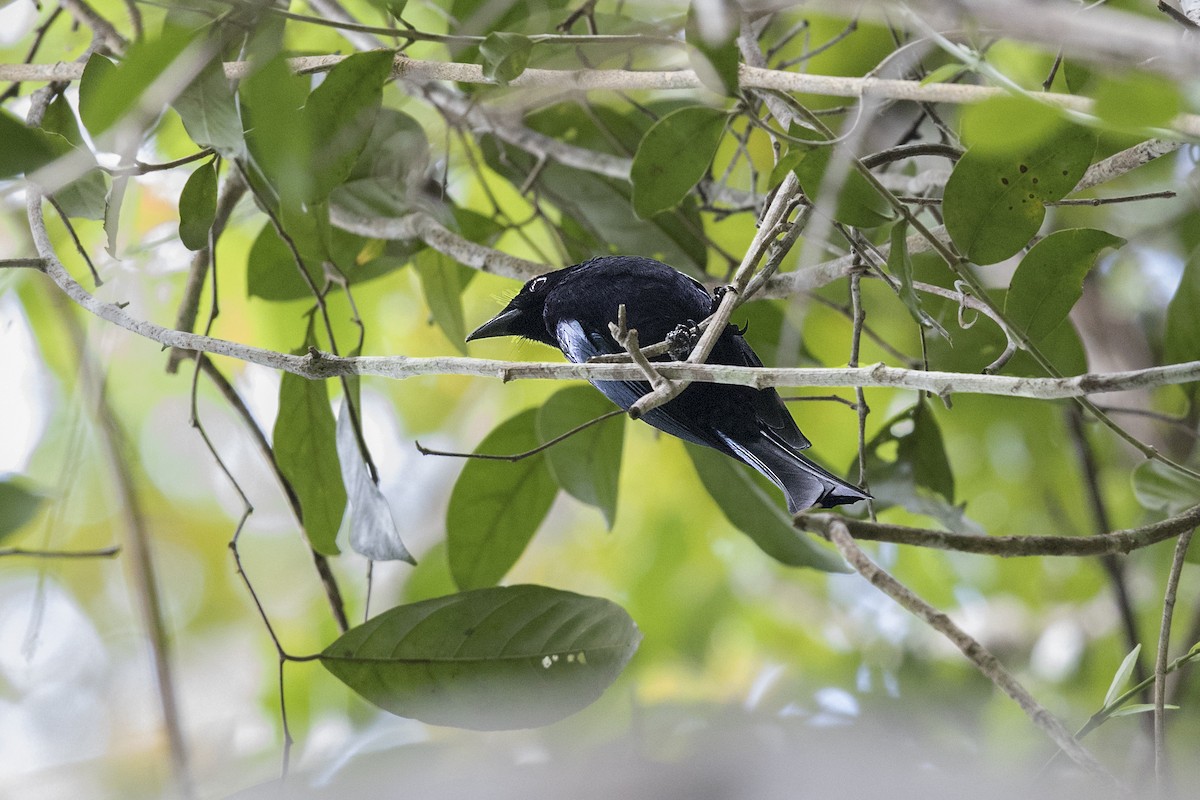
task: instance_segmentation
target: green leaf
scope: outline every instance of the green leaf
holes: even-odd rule
[[[849,164],[832,214],[835,220],[847,225],[864,228],[872,228],[894,220],[897,215],[888,200],[862,175],[854,168],[853,164]],[[833,153],[833,145],[817,146],[806,149],[801,145],[793,144],[788,153],[797,152],[801,155],[793,168],[802,188],[812,203],[816,204],[821,202],[822,183]]]
[[[475,271],[432,249],[426,249],[416,254],[412,262],[420,280],[433,321],[440,327],[452,345],[464,356],[467,352],[465,338],[467,334],[462,306],[462,293],[469,281],[474,277]]]
[[[544,519],[557,492],[557,485],[546,463],[544,452],[514,462],[497,460],[468,459],[452,491],[446,521],[449,562],[456,584],[463,589],[480,588],[496,584],[515,563]],[[507,455],[528,451],[540,445],[535,428],[537,409],[529,409],[514,416],[497,426],[476,448],[475,453]]]
[[[372,51],[351,55],[333,67],[322,82],[310,95],[304,108],[303,118],[312,138],[311,164],[312,184],[307,200],[311,202],[327,198],[332,190],[348,178],[368,141],[381,104],[384,83],[391,73],[395,55],[390,51]]]
[[[387,501],[371,476],[361,451],[347,402],[344,397],[336,425],[336,446],[344,484],[348,498],[349,538],[351,549],[373,561],[401,560],[414,565],[415,561],[402,541]],[[357,403],[357,391],[352,393]]]
[[[1096,143],[1096,136],[1086,129],[1071,126],[1041,140],[1037,145],[1015,154],[997,154],[974,148],[968,149],[953,170],[945,188],[943,210],[946,227],[956,245],[972,261],[979,264],[991,264],[1015,255],[1039,231],[1045,215],[1045,204],[1062,199],[1074,189],[1090,164]]]
[[[712,91],[732,97],[738,95],[739,83],[739,52],[736,41],[738,9],[728,2],[722,2],[720,11],[731,24],[724,35],[711,40],[703,34],[701,25],[697,17],[700,12],[693,1],[689,7],[685,29],[685,38],[688,45],[688,60],[700,79]],[[717,9],[705,8],[703,13],[713,13]]]
[[[1112,704],[1121,693],[1122,687],[1127,683],[1135,668],[1142,644],[1138,643],[1124,659],[1114,675],[1104,699],[1104,706],[1106,707]]]
[[[850,571],[838,554],[823,548],[805,533],[793,527],[790,516],[780,507],[778,502],[764,491],[743,466],[727,456],[709,448],[688,443],[686,447],[700,479],[729,522],[752,539],[767,555],[788,566],[806,566],[829,572],[845,572]]]
[[[1097,229],[1068,229],[1054,232],[1035,244],[1024,257],[1013,276],[1004,306],[1006,318],[1019,330],[1023,331],[1036,344],[1059,325],[1082,295],[1084,279],[1101,251],[1110,247],[1119,247],[1126,241],[1120,237]]]
[[[352,285],[385,274],[404,264],[391,257],[369,258],[360,265],[359,257],[367,252],[365,238],[334,228],[324,231],[318,230],[317,221],[321,207],[306,211],[285,211],[281,214],[285,228],[299,252],[307,274],[318,289],[325,285],[326,280],[322,264],[326,261],[335,262]],[[256,237],[247,260],[247,294],[271,301],[287,301],[312,297],[312,291],[299,272],[294,254],[279,236],[272,223],[267,222]],[[384,252],[402,249],[385,245]]]
[[[1138,502],[1147,509],[1171,515],[1177,514],[1200,503],[1200,481],[1156,460],[1146,460],[1137,465],[1133,471],[1133,489]]]
[[[137,39],[130,45],[119,65],[98,54],[93,54],[86,64],[80,84],[80,116],[94,139],[99,138],[125,116],[136,111],[143,122],[149,124],[161,111],[162,98],[157,99],[156,107],[149,107],[142,94],[171,66],[193,39],[193,31],[167,24],[163,26],[159,36]]]
[[[397,109],[381,108],[372,127],[368,143],[360,155],[351,173],[350,178],[362,178],[371,177],[399,181],[409,180],[413,173],[422,174],[430,161],[430,143],[423,127],[417,119]]]
[[[247,261],[247,295],[273,301],[283,301],[311,297],[311,289],[299,274],[294,255],[277,233],[272,222],[266,222],[251,246]],[[305,267],[311,279],[319,286],[323,283],[323,275],[306,263]]]
[[[1151,128],[1168,126],[1182,108],[1182,98],[1175,82],[1162,77],[1141,72],[1128,71],[1105,78],[1094,92],[1095,102],[1093,113],[1109,126],[1122,132],[1139,132]]]
[[[962,138],[966,145],[981,154],[990,154],[1002,158],[1020,157],[1022,153],[1038,148],[1062,131],[1064,123],[1061,111],[1027,96],[1003,95],[964,106],[961,113]]]
[[[1119,709],[1109,714],[1111,718],[1135,715],[1154,711],[1156,707],[1154,704],[1130,704]],[[1163,709],[1172,710],[1178,710],[1180,706],[1166,704]]]
[[[292,486],[300,502],[304,529],[311,545],[316,552],[331,556],[340,553],[335,540],[345,511],[347,500],[337,450],[334,420],[325,383],[321,380],[311,380],[285,372],[281,379],[279,409],[272,436],[276,464]],[[295,352],[302,354],[317,343],[310,330],[306,346]]]
[[[186,182],[181,194],[179,204],[180,221],[179,234],[182,242],[189,250],[197,251],[207,247],[210,231],[215,220],[217,208],[217,173],[214,159],[196,169]]]
[[[876,510],[896,506],[938,521],[948,530],[975,535],[985,535],[985,531],[964,513],[964,505],[953,505],[939,492],[930,490],[928,485],[946,487],[945,478],[938,480],[939,470],[924,465],[922,481],[919,485],[916,475],[919,461],[926,460],[935,464],[939,461],[937,443],[931,447],[926,437],[924,447],[915,440],[911,442],[906,441],[917,435],[917,428],[913,418],[917,411],[916,405],[901,412],[888,421],[867,445],[867,471],[871,478],[870,489],[875,498]],[[885,458],[894,446],[896,458]],[[939,344],[949,349],[949,343],[939,340]],[[902,450],[910,454],[907,458],[900,455]],[[925,449],[932,449],[933,455],[926,455]]]
[[[0,109],[0,140],[4,143],[0,150],[0,179],[9,178],[33,172],[71,150],[71,145],[63,136],[40,129],[28,127],[18,118],[4,109]]]
[[[915,321],[923,327],[933,329],[944,338],[949,338],[947,331],[924,310],[919,296],[914,289],[913,280],[913,266],[907,245],[907,220],[902,219],[893,226],[890,233],[891,247],[888,256],[887,264],[890,272],[899,279],[900,285],[899,297]]]
[[[488,35],[480,46],[480,53],[483,60],[483,77],[504,86],[519,76],[527,68],[533,44],[529,38],[521,34],[506,32],[493,32]]]
[[[58,189],[53,195],[55,200],[66,214],[70,217],[98,220],[105,219],[108,198],[110,191],[110,181],[106,173],[99,169],[90,169],[83,176]]]
[[[695,196],[689,195],[679,207],[646,220],[638,218],[631,207],[632,188],[627,180],[600,176],[551,161],[540,163],[535,156],[486,134],[480,137],[480,147],[488,166],[523,191],[536,191],[561,211],[560,231],[572,259],[581,261],[601,253],[636,253],[661,260],[694,275],[704,272],[710,252],[698,232],[704,230]],[[634,109],[623,115],[605,106],[591,106],[586,113],[578,103],[560,103],[525,117],[526,125],[537,132],[605,153],[618,146],[622,153],[635,150],[651,123],[643,113]],[[676,105],[658,102],[649,104],[652,111],[664,115]]]
[[[255,163],[284,205],[298,205],[312,193],[312,179],[309,169],[314,158],[312,137],[302,108],[308,95],[309,79],[292,73],[283,57],[279,56],[268,61],[240,83],[238,91],[247,147]]]
[[[955,62],[944,64],[930,72],[920,81],[920,85],[925,86],[931,84],[948,82],[952,81],[959,76],[969,71],[969,69],[966,65]]]
[[[58,94],[48,105],[42,119],[40,127],[47,131],[61,135],[72,145],[76,147],[81,147],[85,144],[74,112],[65,94]]]
[[[631,173],[633,207],[639,218],[646,219],[678,205],[706,173],[714,157],[728,121],[728,114],[722,110],[701,106],[692,106],[675,111],[665,116],[652,126],[642,139],[634,157]]]
[[[88,170],[80,177],[57,189],[53,195],[60,208],[70,217],[98,220],[104,219],[110,183],[108,175],[96,167]],[[87,154],[89,164],[95,161],[85,144],[74,113],[65,96],[60,94],[48,106],[40,127],[49,133],[59,135],[78,151]],[[71,150],[52,136],[47,144],[52,152],[64,154]]]
[[[898,440],[898,459],[910,465],[915,483],[940,495],[949,503],[953,504],[955,492],[954,476],[946,454],[940,429],[927,403],[922,400],[916,404],[912,415],[913,429],[911,433]]]
[[[623,609],[609,601],[531,584],[470,591],[392,608],[342,635],[320,654],[321,665],[367,701],[391,713],[433,724],[484,730],[523,728],[549,724],[576,712],[595,701],[621,672],[642,639],[636,625]]]
[[[1179,285],[1167,307],[1164,340],[1164,358],[1169,363],[1179,363],[1200,359],[1200,248],[1193,251],[1184,268]]]
[[[137,97],[127,96],[119,103],[109,102],[109,96],[113,93],[112,86],[117,83],[116,75],[117,67],[109,58],[94,52],[89,58],[82,74],[79,86],[79,110],[82,121],[92,135],[97,136],[113,124]]]
[[[548,448],[545,452],[551,472],[561,488],[580,501],[598,508],[604,516],[607,526],[611,530],[615,518],[624,434],[623,417],[611,419],[595,424]],[[614,410],[614,404],[591,386],[574,386],[560,390],[546,400],[538,412],[537,428],[540,439],[545,442],[578,426]]]
[[[220,60],[214,60],[209,63],[171,104],[180,116],[185,129],[194,142],[202,147],[211,147],[224,156],[232,158],[241,155],[245,145],[241,121],[233,95]]]
[[[16,480],[12,475],[0,479],[0,543],[20,529],[32,519],[45,498],[25,487],[23,481]]]

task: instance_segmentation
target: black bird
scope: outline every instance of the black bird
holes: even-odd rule
[[[504,310],[469,335],[466,341],[499,336],[514,335],[558,347],[571,362],[582,363],[597,355],[623,352],[609,331],[609,322],[616,323],[619,305],[625,304],[628,328],[636,329],[644,346],[687,331],[715,309],[717,301],[696,281],[657,260],[634,256],[606,256],[542,275],[527,282]],[[824,508],[865,499],[870,495],[805,458],[799,451],[810,446],[775,390],[696,381],[667,403],[644,414],[650,425],[687,441],[711,447],[756,469],[784,490],[789,511],[793,514],[818,504]],[[735,326],[729,325],[717,340],[708,363],[762,367],[760,360]],[[645,381],[592,381],[594,386],[625,410],[652,389]]]

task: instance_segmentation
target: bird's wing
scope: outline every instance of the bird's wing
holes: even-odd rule
[[[753,392],[751,404],[764,432],[772,434],[793,448],[800,450],[810,447],[810,442],[799,430],[786,407],[776,391],[771,388]],[[740,365],[761,368],[763,364],[751,347],[740,334],[729,332],[725,333],[732,341],[732,348]]]
[[[614,354],[619,352],[612,342],[610,338],[597,331],[586,332],[578,320],[571,319],[562,319],[556,324],[555,333],[558,344],[565,356],[573,363],[584,363],[596,355]],[[627,409],[649,391],[649,385],[643,382],[625,381],[594,381],[593,385],[621,408]]]

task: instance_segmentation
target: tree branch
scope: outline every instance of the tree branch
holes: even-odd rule
[[[46,264],[41,269],[66,295],[90,313],[164,346],[225,356],[314,379],[359,374],[402,379],[433,374],[475,375],[506,380],[527,379],[639,380],[645,376],[635,364],[519,362],[455,357],[336,357],[317,351],[301,357],[212,337],[175,330],[132,317],[119,305],[99,300],[76,282],[55,255],[40,207],[41,193],[35,186],[28,187],[30,228],[36,248]],[[1042,399],[1059,399],[1200,380],[1200,360],[1130,371],[1088,374],[1061,378],[1033,378],[912,370],[878,364],[854,369],[800,368],[760,368],[707,364],[667,363],[655,366],[665,378],[744,385],[759,389],[772,386],[815,387],[885,387],[921,390],[944,396],[962,392]]]
[[[935,83],[927,84],[910,80],[830,76],[790,72],[743,65],[739,68],[739,84],[741,88],[857,98],[866,96],[923,103],[968,104],[1011,94],[1007,89],[966,84]],[[554,89],[563,92],[658,90],[662,91],[703,90],[704,85],[692,70],[658,71],[637,71],[613,69],[554,70],[530,68],[507,84],[512,88]],[[397,55],[392,78],[426,81],[445,81],[490,85],[495,82],[484,78],[481,65],[420,60]],[[82,76],[83,64],[59,63],[55,64],[0,64],[0,79],[24,82],[75,81]],[[1054,107],[1086,114],[1093,113],[1094,102],[1086,97],[1045,92],[1035,95],[1038,101]],[[290,58],[289,65],[298,73],[325,72],[344,59],[340,54]],[[1195,137],[1200,135],[1200,115],[1180,114],[1168,124],[1176,132]],[[248,76],[254,67],[250,62],[225,62],[226,77],[237,80]],[[1188,52],[1195,55],[1195,70],[1200,73],[1200,51],[1193,47]]]
[[[1042,730],[1058,747],[1078,764],[1091,772],[1106,777],[1116,785],[1116,780],[1069,731],[1059,720],[1032,697],[1029,693],[1004,667],[997,658],[980,643],[955,624],[946,614],[935,609],[873,562],[855,542],[841,518],[835,518],[828,527],[828,537],[851,566],[873,585],[949,640],[972,662],[981,673],[1016,702],[1036,726]]]
[[[1053,535],[991,536],[958,533],[860,520],[827,513],[800,514],[793,521],[800,529],[827,534],[833,524],[844,525],[856,539],[887,542],[974,554],[1004,557],[1087,557],[1129,553],[1184,534],[1200,525],[1200,504],[1172,517],[1137,528],[1120,530],[1085,537]]]

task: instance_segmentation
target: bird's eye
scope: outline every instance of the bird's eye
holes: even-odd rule
[[[528,287],[530,292],[538,292],[543,288],[546,282],[546,277],[537,277],[530,282]]]

